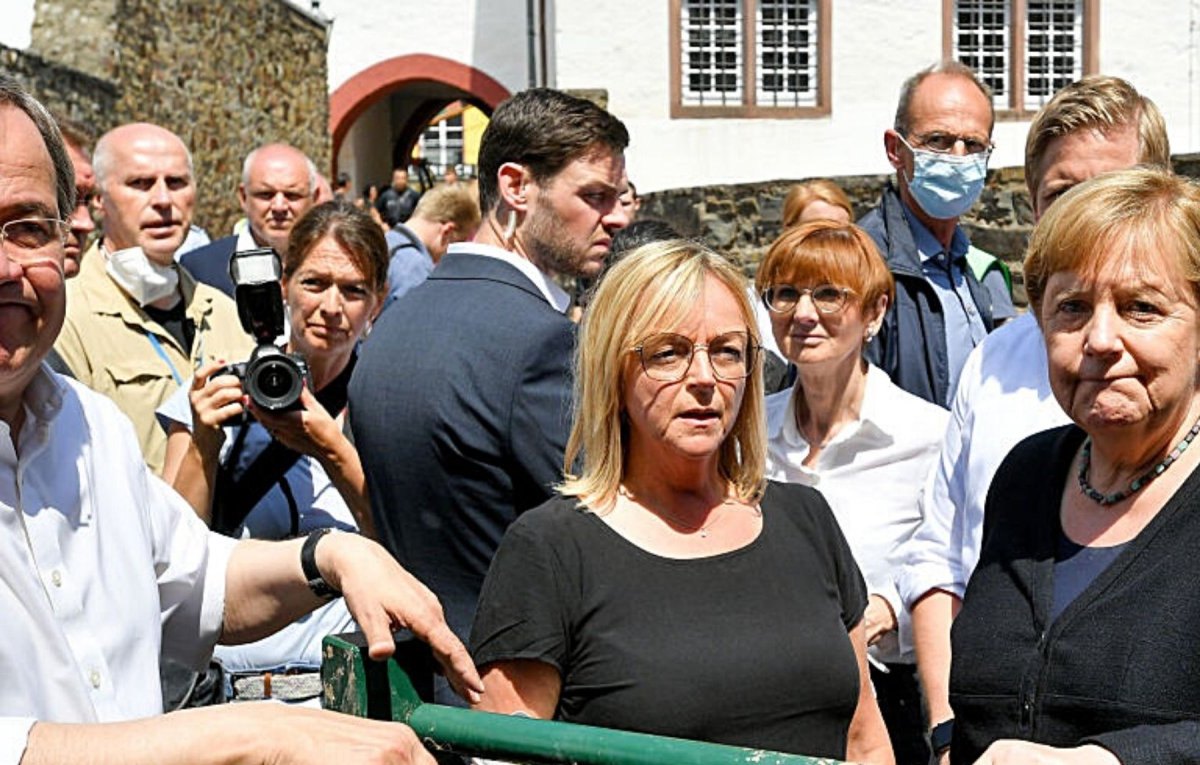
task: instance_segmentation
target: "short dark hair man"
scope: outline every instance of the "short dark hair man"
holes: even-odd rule
[[[409,175],[406,168],[398,167],[393,172],[391,185],[381,193],[376,203],[376,208],[389,227],[407,221],[414,211],[420,197],[419,193],[409,186]]]
[[[329,600],[313,582],[346,592],[358,623],[370,634],[371,652],[378,659],[394,651],[392,627],[410,625],[431,643],[460,688],[483,689],[463,645],[449,633],[433,598],[374,543],[351,533],[278,542],[232,539],[211,533],[181,497],[147,471],[128,420],[106,398],[50,371],[42,362],[64,321],[63,218],[75,202],[72,165],[57,128],[43,107],[6,75],[0,75],[0,231],[0,290],[7,305],[0,327],[0,546],[0,600],[4,616],[4,640],[0,647],[0,761],[28,763],[101,761],[214,763],[235,761],[342,762],[354,751],[373,761],[435,762],[406,727],[283,705],[218,706],[163,716],[158,666],[161,655],[203,665],[216,642],[245,643],[265,636]]]
[[[949,704],[950,624],[979,556],[987,491],[1004,457],[1023,437],[1070,422],[1052,394],[1049,383],[1045,345],[1034,316],[1028,312],[989,336],[969,357],[951,409],[951,419],[935,471],[922,502],[923,520],[904,550],[904,565],[896,580],[900,594],[912,611],[913,641],[932,724],[940,724],[953,717]],[[1094,74],[1064,87],[1039,111],[1030,124],[1025,151],[1025,175],[1035,217],[1039,220],[1058,196],[1093,176],[1142,164],[1170,169],[1170,152],[1165,123],[1156,105],[1123,79]],[[949,745],[944,734],[935,743]]]
[[[453,244],[429,277],[383,312],[362,352],[350,386],[351,423],[365,470],[380,540],[440,596],[452,628],[463,637],[469,631],[482,580],[505,529],[518,514],[547,500],[560,477],[570,415],[570,369],[575,327],[563,314],[570,300],[552,276],[595,276],[602,270],[614,232],[628,221],[617,198],[624,189],[624,151],[629,139],[623,123],[594,104],[554,90],[532,89],[515,95],[497,108],[484,134],[479,159],[479,184],[484,222],[474,242]]]
[[[958,220],[978,200],[986,175],[994,117],[990,93],[969,68],[951,60],[917,73],[903,84],[893,128],[885,131],[884,140],[888,160],[896,170],[896,182],[889,182],[878,205],[859,221],[876,242],[896,280],[896,305],[887,313],[877,338],[866,349],[868,359],[883,369],[900,388],[947,408],[966,356],[1000,320],[1015,314],[1002,274],[995,272],[1000,285],[992,290],[981,284],[967,262],[971,245]]]
[[[301,151],[287,144],[273,143],[258,147],[249,153],[244,160],[241,180],[237,190],[239,202],[246,217],[247,225],[240,233],[225,237],[184,254],[179,261],[197,280],[216,288],[233,298],[234,286],[228,270],[233,252],[269,246],[282,256],[286,255],[287,243],[292,227],[316,202],[319,178],[314,163]]]

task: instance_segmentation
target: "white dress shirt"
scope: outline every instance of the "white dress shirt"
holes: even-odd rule
[[[495,258],[513,266],[523,273],[543,295],[551,306],[560,313],[564,313],[570,305],[570,296],[547,274],[538,269],[532,262],[508,250],[476,242],[463,242],[450,245],[447,252],[451,254],[458,252]]]
[[[1045,347],[1042,334],[1032,314],[1028,312],[991,333],[967,360],[954,400],[936,468],[922,498],[923,521],[904,550],[904,566],[897,583],[905,603],[910,606],[932,589],[942,589],[961,597],[979,556],[987,492],[998,468],[1011,449],[1029,435],[1070,422],[1050,391]]]
[[[819,454],[815,469],[802,465],[810,446],[799,430],[795,415],[795,396],[800,384],[766,398],[768,434],[768,477],[774,480],[805,484],[819,490],[828,501],[866,581],[869,594],[882,596],[891,606],[900,626],[869,649],[872,657],[881,662],[913,663],[910,620],[893,582],[900,562],[899,549],[920,522],[919,497],[927,475],[932,468],[949,412],[898,388],[880,368],[870,365],[859,420],[845,425]]]
[[[130,421],[106,398],[43,367],[25,392],[25,418],[16,450],[7,425],[0,423],[0,611],[3,615],[0,670],[0,765],[19,762],[33,721],[108,722],[162,714],[159,668],[160,652],[196,669],[206,665],[222,626],[226,566],[235,541],[214,538],[188,505],[146,467]]]

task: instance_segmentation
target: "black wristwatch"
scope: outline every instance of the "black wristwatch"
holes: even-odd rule
[[[953,736],[954,718],[950,718],[932,727],[930,734],[930,744],[933,755],[937,757],[950,748]]]
[[[311,531],[301,549],[301,566],[309,588],[316,596],[325,599],[330,599],[341,596],[342,593],[326,581],[319,570],[315,558],[316,549],[317,545],[324,536],[333,530],[329,528],[322,528]]]

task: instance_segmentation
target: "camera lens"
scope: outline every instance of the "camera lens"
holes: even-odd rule
[[[276,411],[292,407],[298,402],[303,385],[304,377],[302,370],[292,358],[282,355],[257,359],[247,371],[245,386],[248,394],[256,405],[271,411]]]

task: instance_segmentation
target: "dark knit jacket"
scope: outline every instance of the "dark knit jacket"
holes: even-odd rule
[[[1063,487],[1076,479],[1069,469],[1085,435],[1073,425],[1030,436],[1012,451],[997,473],[988,496],[981,556],[952,629],[951,703],[957,716],[951,762],[971,763],[996,739],[1012,738],[1065,747],[1094,742],[1113,752],[1124,765],[1200,762],[1200,599],[1194,590],[1200,579],[1200,471],[1192,474],[1149,524],[1053,623],[1047,623],[1052,601],[1056,543],[1061,533],[1060,506]]]

